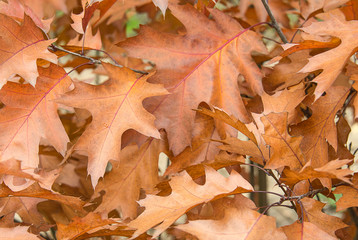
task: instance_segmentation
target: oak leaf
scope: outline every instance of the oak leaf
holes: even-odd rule
[[[1,162],[13,158],[22,161],[22,167],[26,167],[37,168],[39,161],[39,146],[41,139],[45,140],[47,144],[53,145],[58,152],[64,155],[66,150],[69,139],[59,118],[57,111],[58,106],[53,100],[60,94],[65,93],[72,82],[67,73],[60,67],[51,63],[48,68],[38,68],[39,76],[37,80],[36,88],[28,84],[21,84],[9,82],[0,90],[0,99],[6,106],[0,110],[0,129],[2,133],[0,137],[0,146]]]
[[[31,229],[33,233],[38,233],[41,231],[47,231],[51,226],[47,224],[43,216],[38,212],[37,207],[38,203],[45,201],[44,199],[31,198],[25,197],[6,197],[0,199],[0,212],[1,216],[12,216],[13,220],[17,213],[21,218],[23,224],[32,225]]]
[[[308,164],[315,168],[325,165],[328,161],[328,149],[327,142],[337,151],[338,144],[337,135],[337,128],[335,122],[335,117],[338,110],[342,107],[350,89],[340,86],[335,86],[328,89],[325,96],[323,96],[316,101],[311,107],[312,111],[312,116],[308,119],[298,124],[291,127],[291,135],[295,136],[302,135],[303,139],[300,146],[303,153]]]
[[[313,239],[317,239],[334,240],[338,238],[333,237],[326,232],[317,227],[316,225],[310,222],[304,222],[300,223],[296,221],[293,224],[281,227],[281,228],[287,236],[287,240],[294,240]]]
[[[358,29],[358,23],[355,21],[346,21],[344,15],[338,10],[323,14],[319,16],[325,21],[315,22],[308,26],[301,29],[308,35],[304,35],[304,38],[309,39],[311,38],[316,39],[320,39],[328,36],[337,37],[341,40],[341,44],[337,47],[309,58],[309,62],[298,73],[304,73],[311,72],[322,69],[324,71],[312,80],[318,84],[315,90],[316,99],[318,98],[330,87],[341,72],[354,51],[353,51],[358,44],[358,32],[351,29]]]
[[[103,180],[99,182],[95,189],[95,196],[98,195],[102,190],[105,194],[102,198],[102,202],[95,211],[101,213],[102,217],[107,217],[108,213],[114,209],[120,209],[123,220],[128,217],[134,219],[137,215],[137,210],[139,197],[141,188],[147,192],[151,192],[159,181],[158,176],[158,163],[159,153],[167,151],[163,140],[150,139],[139,147],[135,145],[130,145],[121,150],[120,155],[120,161],[111,161],[112,171],[105,175]],[[114,202],[113,199],[117,199]]]
[[[275,169],[286,166],[292,169],[296,170],[302,168],[305,164],[305,160],[303,155],[299,147],[301,143],[303,137],[292,137],[288,132],[288,128],[287,119],[288,115],[286,111],[286,113],[271,113],[268,115],[264,115],[261,119],[265,129],[265,133],[263,137],[268,145],[273,149],[273,153],[270,158],[268,162],[266,163],[265,168]]]
[[[288,117],[287,121],[289,125],[290,124],[294,121],[297,114],[295,112],[295,108],[302,102],[305,97],[305,94],[304,89],[300,88],[291,91],[286,89],[282,91],[278,91],[273,95],[269,95],[265,93],[261,96],[264,108],[264,114],[267,115],[271,113],[277,113],[286,112],[288,113]]]
[[[168,92],[160,85],[147,83],[146,81],[149,76],[136,77],[135,73],[128,69],[124,68],[120,68],[107,63],[102,63],[108,73],[111,79],[103,84],[98,86],[91,85],[79,82],[75,82],[75,89],[58,99],[58,102],[73,107],[86,109],[91,112],[93,118],[92,122],[79,139],[76,145],[75,150],[85,151],[88,155],[89,159],[88,164],[88,172],[91,176],[92,184],[95,188],[98,182],[98,179],[103,176],[106,167],[109,160],[119,160],[120,156],[121,140],[122,134],[129,129],[133,129],[145,135],[160,139],[160,135],[154,124],[155,117],[145,110],[142,105],[143,99],[153,96],[164,95]]]
[[[301,200],[304,210],[300,210],[303,211],[303,215],[304,221],[311,222],[322,230],[326,232],[332,236],[335,237],[335,231],[342,228],[347,227],[347,226],[340,218],[333,216],[331,216],[327,214],[322,212],[322,208],[323,208],[325,204],[316,200],[309,198],[305,198]]]
[[[98,231],[102,231],[105,229],[109,229],[120,226],[123,230],[127,227],[118,219],[102,219],[100,215],[95,213],[91,212],[82,218],[78,217],[73,217],[71,224],[66,225],[59,223],[57,224],[58,230],[56,234],[57,239],[65,240],[80,239],[85,239],[89,238],[88,233],[92,234]],[[125,234],[125,231],[122,232]]]
[[[0,76],[1,74],[0,83],[0,88],[9,80],[13,78],[17,74],[19,75],[32,85],[35,86],[37,76],[38,76],[36,60],[41,58],[57,64],[57,59],[56,55],[52,54],[47,48],[54,40],[45,40],[42,32],[35,24],[31,18],[25,14],[24,16],[24,20],[21,26],[11,18],[0,13],[0,22],[2,23],[0,27]]]
[[[21,240],[25,239],[30,240],[37,240],[41,239],[39,238],[35,235],[30,233],[27,231],[28,227],[24,226],[17,226],[13,228],[0,228],[0,238],[14,240]]]
[[[215,199],[236,193],[249,192],[253,190],[252,186],[240,175],[233,170],[228,178],[223,177],[222,175],[211,168],[206,167],[206,181],[204,185],[199,185],[195,183],[189,175],[185,172],[180,176],[173,177],[170,182],[172,190],[171,195],[164,197],[149,195],[144,199],[139,201],[140,205],[146,208],[142,214],[127,225],[130,227],[138,229],[132,237],[133,238],[146,231],[158,224],[160,224],[155,227],[156,231],[153,237],[157,236],[166,229],[188,210],[202,203],[208,202]]]
[[[6,186],[4,184],[0,185],[0,196],[1,198],[10,197],[19,197],[36,198],[52,200],[66,205],[70,207],[79,213],[83,212],[82,208],[84,204],[85,203],[78,198],[71,196],[62,195],[48,190],[42,189],[36,182],[29,187],[24,190],[16,192],[15,192],[11,190]]]
[[[302,170],[298,172],[287,169],[284,170],[284,174],[281,179],[282,181],[290,186],[294,185],[300,181],[305,180],[309,180],[307,179],[313,180],[316,178],[324,178],[327,180],[322,180],[323,185],[329,189],[331,189],[331,182],[327,179],[338,179],[343,181],[349,184],[351,184],[349,177],[353,172],[348,168],[341,168],[352,161],[350,160],[332,160],[323,166],[318,168],[313,168],[310,166],[305,166]]]
[[[351,207],[357,207],[358,205],[358,200],[357,202],[358,196],[358,175],[356,172],[353,177],[352,182],[352,186],[339,186],[335,189],[333,193],[336,194],[343,194],[341,198],[336,202],[336,210],[337,212],[345,209]]]
[[[211,140],[220,138],[214,124],[214,120],[210,117],[202,114],[197,114],[195,121],[195,125],[193,132],[193,137],[191,147],[185,148],[183,152],[176,156],[169,156],[171,163],[166,170],[165,175],[173,174],[181,171],[189,166],[208,162],[215,159],[215,155],[219,153],[218,145],[221,145],[217,142]]]
[[[237,76],[242,75],[254,94],[262,95],[263,91],[261,80],[262,74],[251,56],[252,52],[266,53],[266,49],[256,33],[243,28],[238,22],[217,10],[210,10],[212,21],[189,5],[177,5],[169,2],[169,7],[173,15],[181,21],[186,28],[186,35],[176,35],[158,32],[150,28],[143,26],[139,35],[118,44],[118,46],[125,48],[131,56],[148,59],[154,62],[157,68],[157,73],[151,81],[163,83],[172,94],[167,96],[152,104],[154,109],[153,113],[157,118],[156,123],[157,127],[166,129],[170,148],[176,156],[186,147],[190,145],[194,122],[195,114],[191,109],[196,109],[201,102],[205,102],[223,109],[243,121],[247,123],[250,119],[240,95],[240,90],[237,83]]]
[[[304,18],[308,19],[307,18],[316,12],[321,9],[325,12],[327,12],[340,6],[349,1],[350,0],[310,0],[308,1],[304,0],[300,0],[300,8],[301,14]]]
[[[16,19],[17,20],[21,21],[24,17],[24,13],[32,19],[37,26],[46,32],[49,32],[50,28],[50,25],[53,20],[53,18],[43,20],[43,13],[36,12],[30,6],[25,3],[24,1],[18,0],[9,0],[8,3],[3,2],[0,2],[0,13]]]
[[[270,216],[266,216],[246,207],[240,207],[236,208],[229,208],[225,209],[225,214],[223,219],[217,220],[201,220],[191,221],[187,224],[177,226],[175,228],[188,232],[202,240],[213,240],[220,239],[227,240],[238,239],[253,240],[258,239],[281,240],[287,239],[285,235],[281,229],[276,228],[275,219]]]

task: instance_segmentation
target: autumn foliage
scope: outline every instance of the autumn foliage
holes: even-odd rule
[[[84,239],[94,237],[113,240],[123,236],[132,239],[222,239],[226,240],[247,239],[354,239],[358,229],[358,173],[354,161],[355,148],[358,144],[347,140],[358,116],[358,102],[357,91],[358,69],[355,56],[358,45],[358,0],[262,0],[104,0],[100,1],[30,0],[3,0],[0,6],[0,239]],[[284,208],[292,217],[290,221],[279,220]],[[325,208],[327,200],[338,214],[333,214]],[[269,187],[267,181],[275,186]]]

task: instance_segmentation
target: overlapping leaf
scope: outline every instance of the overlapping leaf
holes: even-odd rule
[[[147,76],[136,77],[135,73],[128,69],[116,67],[110,64],[102,63],[111,78],[111,79],[104,84],[99,86],[95,86],[79,82],[75,83],[75,89],[67,94],[62,96],[58,101],[67,105],[79,108],[83,108],[89,110],[93,117],[93,121],[83,134],[76,144],[76,149],[87,152],[89,157],[88,172],[91,176],[93,186],[96,186],[99,178],[103,176],[107,164],[109,160],[119,160],[120,156],[121,140],[122,134],[129,129],[133,129],[145,135],[160,139],[160,135],[154,124],[155,117],[145,110],[142,105],[142,101],[146,98],[153,96],[164,95],[168,93],[160,85],[150,84],[146,82]]]
[[[21,84],[9,82],[0,90],[0,99],[6,106],[0,110],[0,129],[2,133],[0,137],[0,146],[1,160],[4,161],[13,158],[22,161],[22,166],[34,168],[38,166],[39,157],[38,155],[40,140],[43,138],[50,144],[55,147],[58,152],[64,155],[66,150],[69,139],[59,118],[57,111],[57,104],[53,101],[58,95],[66,92],[72,81],[64,70],[60,67],[51,63],[48,68],[37,68],[40,75],[37,80],[36,88],[28,84]]]
[[[305,73],[323,69],[322,73],[313,80],[318,84],[315,90],[316,98],[320,97],[330,87],[341,72],[346,63],[353,53],[358,44],[358,32],[354,30],[358,28],[358,23],[355,21],[346,21],[343,14],[338,10],[332,11],[320,17],[324,19],[324,21],[313,23],[310,25],[301,29],[308,34],[304,38],[311,39],[323,39],[330,36],[337,37],[341,40],[341,44],[337,47],[309,58],[309,63],[302,68],[299,72]]]
[[[153,191],[155,185],[159,182],[158,175],[158,160],[160,152],[166,152],[165,141],[150,139],[139,148],[135,145],[126,146],[120,153],[120,161],[112,161],[112,168],[111,172],[107,174],[103,180],[96,186],[95,193],[104,192],[101,205],[95,210],[106,218],[109,212],[115,209],[119,209],[124,219],[128,217],[134,219],[137,215],[137,210],[139,197],[141,188],[148,192]],[[116,202],[112,200],[116,198]]]
[[[225,215],[223,219],[217,220],[202,220],[190,221],[186,224],[175,227],[181,230],[188,232],[202,240],[211,240],[222,239],[224,240],[241,239],[253,240],[258,239],[283,240],[287,239],[285,235],[281,229],[277,229],[275,221],[272,217],[263,215],[255,211],[245,207],[241,207],[237,208],[229,208],[225,209]]]
[[[9,17],[2,14],[0,14],[0,36],[0,88],[9,80],[13,78],[17,74],[21,76],[26,81],[35,86],[38,74],[37,69],[36,60],[40,58],[45,59],[54,63],[57,63],[57,56],[48,51],[47,47],[54,41],[52,40],[45,40],[41,31],[29,16],[25,15],[22,25],[20,25],[15,21]]]
[[[253,190],[251,185],[240,175],[237,172],[233,171],[227,179],[214,170],[210,168],[206,168],[206,181],[205,185],[199,185],[195,183],[187,173],[185,173],[181,176],[173,177],[170,183],[172,190],[171,195],[164,197],[149,195],[144,199],[139,201],[140,205],[146,208],[144,212],[136,219],[129,223],[129,226],[137,229],[133,237],[137,236],[158,224],[160,224],[154,228],[157,230],[153,237],[157,236],[171,225],[176,220],[188,210],[202,203],[208,202],[216,198],[221,197],[235,193],[249,192]]]
[[[198,107],[201,102],[206,102],[223,109],[245,122],[249,121],[249,116],[240,95],[240,90],[237,86],[237,76],[242,75],[254,94],[262,94],[263,90],[261,82],[262,74],[250,55],[255,51],[265,53],[266,49],[259,39],[257,34],[241,27],[235,20],[216,10],[211,10],[212,21],[188,5],[177,5],[173,3],[168,5],[174,15],[186,26],[186,35],[176,35],[157,32],[147,27],[142,27],[139,36],[118,44],[127,50],[131,56],[149,59],[155,62],[158,72],[152,81],[164,83],[165,86],[172,94],[153,103],[153,114],[157,117],[156,126],[160,128],[165,128],[168,134],[170,148],[176,156],[187,146],[191,144],[191,139],[195,114],[192,110]]]
[[[291,135],[295,136],[302,135],[303,139],[300,146],[307,162],[313,167],[320,167],[324,165],[328,162],[328,150],[327,141],[336,151],[338,142],[337,137],[337,129],[334,120],[337,112],[342,106],[349,92],[349,89],[339,86],[335,86],[328,89],[325,96],[323,96],[314,103],[311,108],[313,113],[309,119],[302,122],[297,125],[290,127],[292,128]]]

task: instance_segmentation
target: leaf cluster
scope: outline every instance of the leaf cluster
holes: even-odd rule
[[[109,239],[124,237],[131,239],[171,238],[180,239],[354,239],[358,225],[358,175],[354,161],[354,148],[358,147],[351,133],[357,117],[358,68],[355,57],[358,45],[358,0],[322,1],[273,0],[269,1],[235,0],[131,0],[53,1],[7,0],[0,3],[0,237],[11,239],[82,239],[94,237]],[[331,201],[341,217],[327,213],[322,196]],[[286,208],[292,217],[290,221],[279,220],[283,213]],[[273,183],[274,187],[266,187],[266,181]]]

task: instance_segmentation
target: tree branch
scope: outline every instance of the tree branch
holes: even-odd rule
[[[271,20],[271,24],[270,24],[277,32],[283,43],[288,43],[288,41],[287,39],[280,28],[270,8],[267,2],[267,0],[261,0]]]
[[[94,64],[102,64],[102,61],[95,59],[91,57],[74,52],[67,50],[61,47],[57,46],[53,44],[50,46],[53,51],[60,51],[65,52],[74,56],[75,56],[89,60]],[[143,74],[146,75],[149,73],[140,70],[129,68],[131,70],[137,73]],[[118,67],[122,67],[124,66],[119,64],[115,62],[111,64]],[[113,60],[112,57],[111,59]]]

